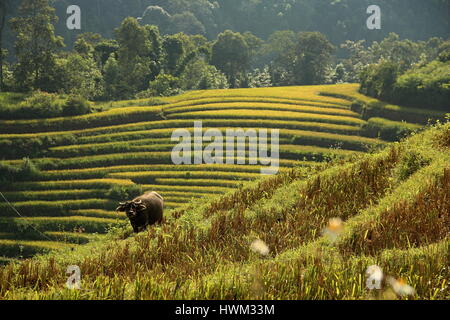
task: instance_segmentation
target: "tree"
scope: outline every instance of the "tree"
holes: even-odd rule
[[[92,55],[94,53],[94,49],[93,45],[88,42],[84,39],[83,40],[82,38],[75,41],[74,48],[75,52],[85,57]]]
[[[264,43],[265,42],[248,31],[243,34],[243,36],[248,46],[249,50],[250,62],[253,65],[257,65],[257,67],[259,63],[258,59],[260,55],[260,52],[263,46]]]
[[[170,26],[170,22],[171,16],[166,10],[159,6],[148,6],[144,12],[144,13],[141,19],[140,18],[140,23],[143,25],[154,25],[158,26],[164,33]]]
[[[129,17],[122,21],[122,23],[119,28],[115,29],[116,34],[116,38],[119,44],[119,49],[118,53],[121,61],[125,62],[126,61],[133,62],[135,58],[148,54],[150,44],[147,38],[147,35],[145,27],[139,25],[138,21],[135,18]]]
[[[377,98],[387,100],[391,99],[392,95],[393,87],[396,82],[399,72],[399,66],[391,61],[383,61],[378,64],[369,66],[362,72],[361,77],[361,85],[360,92],[367,95]]]
[[[151,47],[151,43],[148,34],[148,29],[144,26],[140,26],[135,18],[127,17],[116,30],[116,38],[119,45],[118,53],[118,62],[120,69],[120,79],[119,90],[122,94],[118,97],[123,99],[132,97],[138,92],[147,89],[151,74],[151,68],[152,62],[150,57]]]
[[[412,67],[412,65],[420,60],[421,52],[420,47],[421,47],[420,43],[415,42],[408,40],[400,40],[399,34],[391,33],[379,43],[375,42],[369,49],[373,52],[372,54],[377,58],[378,62],[381,60],[388,60],[394,63],[398,66],[400,71],[403,72]]]
[[[82,96],[87,99],[92,100],[97,100],[104,95],[104,89],[103,76],[91,54],[84,55],[76,53],[72,53],[67,58],[59,59],[59,68],[61,68],[60,72],[62,75],[60,82],[61,86],[66,94]]]
[[[190,12],[184,12],[182,13],[173,15],[170,20],[169,29],[169,33],[173,34],[181,32],[191,35],[199,34],[203,35],[207,33],[204,26],[195,16],[195,15]]]
[[[246,73],[246,71],[249,67],[250,57],[248,44],[246,42],[244,38],[240,33],[236,33],[230,30],[227,30],[220,34],[213,46],[212,51],[212,64],[224,73],[227,77],[229,83],[232,88],[238,87],[239,81]]]
[[[182,41],[178,35],[173,35],[169,36],[165,36],[163,45],[166,55],[166,63],[167,71],[171,74],[175,74],[177,68],[185,51]]]
[[[368,64],[375,63],[375,58],[371,51],[365,48],[365,40],[353,41],[348,40],[339,47],[348,51],[347,58],[342,60],[342,64],[345,69],[348,73],[348,81],[353,82],[359,82],[361,73]]]
[[[17,40],[15,44],[15,49],[17,61],[14,70],[15,77],[18,84],[21,89],[39,89],[49,91],[55,90],[55,85],[52,81],[52,72],[55,65],[56,53],[60,48],[64,47],[63,38],[55,35],[53,24],[57,22],[58,18],[55,14],[55,10],[49,4],[49,0],[23,0],[19,8],[19,16],[10,20],[12,28],[17,34]]]
[[[6,17],[9,11],[10,7],[10,0],[3,0],[1,1],[0,2],[0,90],[2,90],[4,86],[4,57],[5,55],[3,49],[3,32],[5,27],[6,21]]]
[[[120,71],[119,64],[112,53],[105,64],[104,69],[105,92],[105,99],[113,99],[118,96],[119,96],[118,92],[118,88],[120,79]]]
[[[117,41],[113,40],[108,40],[104,39],[97,43],[94,48],[95,52],[95,58],[97,62],[100,66],[104,66],[111,54],[116,54],[119,48]]]
[[[149,89],[154,96],[168,96],[173,95],[179,93],[179,78],[173,76],[169,74],[160,74],[154,81],[150,82],[149,87]]]
[[[223,89],[229,87],[226,78],[224,74],[217,70],[214,66],[210,65],[201,57],[197,57],[196,59],[187,66],[180,77],[180,85],[183,90],[214,89]]]
[[[199,82],[198,85],[197,89],[203,90],[208,89],[228,89],[229,85],[226,76],[215,67],[211,65],[207,65],[202,77]]]
[[[263,57],[261,61],[269,66],[269,68],[273,84],[278,86],[294,84],[293,69],[293,64],[295,59],[294,55],[297,38],[297,35],[294,31],[288,30],[277,31],[272,34],[262,49]]]
[[[301,85],[315,85],[324,83],[331,60],[331,55],[334,50],[333,46],[324,35],[318,32],[300,32],[295,50],[294,75],[296,84]]]
[[[258,69],[258,68],[254,70],[252,74],[249,74],[248,79],[249,77],[249,87],[251,88],[266,87],[270,87],[272,86],[270,73],[269,71],[269,67],[265,66],[262,70]]]

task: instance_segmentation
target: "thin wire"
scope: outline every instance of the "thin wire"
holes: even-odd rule
[[[19,211],[11,204],[1,191],[0,190],[0,194],[6,202],[13,210],[19,217],[24,218],[26,218],[25,217],[21,215]],[[43,233],[36,228],[35,228],[33,224],[29,223],[25,220],[24,219],[25,223],[26,223],[37,232],[43,236],[45,238],[50,241],[54,241],[51,239]]]

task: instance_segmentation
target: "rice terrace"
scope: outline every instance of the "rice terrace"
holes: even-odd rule
[[[356,300],[377,299],[450,300],[450,41],[424,34],[428,40],[402,40],[392,32],[369,45],[349,40],[339,48],[350,50],[346,58],[331,55],[336,48],[319,32],[275,31],[264,36],[226,30],[210,36],[212,28],[199,18],[206,27],[184,33],[176,28],[176,4],[147,7],[140,19],[123,17],[115,26],[113,40],[99,34],[79,32],[76,39],[53,18],[67,2],[60,0],[53,9],[47,0],[23,0],[17,8],[0,4],[11,24],[6,31],[6,56],[2,58],[0,95],[0,300],[44,299],[161,300]],[[23,20],[33,7],[49,26],[54,48],[47,65],[28,72],[38,61],[28,64],[33,41]],[[65,51],[59,51],[53,28],[75,43]],[[145,24],[148,15],[155,19],[157,13],[172,23]],[[226,4],[219,0],[215,10],[228,17]],[[152,216],[154,201],[162,203],[156,218]],[[145,211],[151,222],[139,221],[139,213]],[[237,49],[224,57],[219,54],[237,45]],[[280,51],[277,47],[292,40],[292,45]],[[306,52],[312,42],[318,47]]]

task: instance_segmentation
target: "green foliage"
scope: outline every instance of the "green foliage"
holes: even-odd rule
[[[97,100],[104,96],[104,82],[103,77],[97,63],[96,62],[93,57],[93,52],[89,51],[85,55],[77,54],[71,54],[66,58],[61,58],[57,59],[56,73],[59,75],[54,78],[56,78],[60,87],[66,94],[79,95],[91,100]]]
[[[374,117],[369,119],[367,123],[363,125],[362,130],[362,134],[366,136],[376,138],[378,137],[384,140],[389,141],[397,141],[407,136],[420,128],[420,126],[404,122],[395,121],[379,118]]]
[[[394,94],[391,100],[401,104],[414,107],[432,109],[448,110],[450,103],[450,61],[445,62],[439,61],[433,61],[425,66],[418,68],[411,69],[399,77],[394,86]]]
[[[159,74],[154,81],[150,82],[149,86],[149,90],[152,96],[168,96],[175,95],[181,93],[181,91],[179,88],[179,78],[173,76],[169,74]]]
[[[447,110],[450,103],[450,62],[433,61],[424,66],[411,69],[399,76],[398,67],[394,62],[383,62],[377,65],[370,65],[361,75],[361,87],[360,92],[367,95],[387,101],[415,108],[426,109],[434,109]]]
[[[295,60],[294,67],[294,74],[295,84],[300,85],[311,85],[324,83],[327,68],[331,60],[331,55],[334,51],[334,47],[328,40],[325,35],[318,32],[301,32],[298,37],[295,50],[293,54]]]
[[[236,33],[230,30],[226,30],[218,36],[218,37],[212,48],[212,64],[225,74],[229,83],[232,88],[236,88],[244,73],[249,68],[250,58],[249,47],[244,38],[240,33]]]
[[[60,117],[62,114],[63,107],[58,95],[44,92],[40,91],[35,91],[32,95],[25,99],[20,105],[20,112],[23,116],[23,118],[49,118]]]
[[[269,73],[269,68],[267,66],[263,68],[265,69],[259,70],[261,69],[255,69],[253,73],[248,75],[249,79],[249,87],[251,88],[266,87],[270,87],[272,86],[270,72]]]
[[[372,65],[367,68],[361,75],[361,85],[360,92],[366,95],[381,99],[387,100],[392,99],[393,95],[393,87],[397,79],[398,75],[398,67],[395,63],[388,61],[384,61],[377,65]]]
[[[117,64],[110,58],[111,62],[105,66],[106,78],[113,81],[107,84],[107,95],[112,95],[116,98],[131,98],[138,92],[142,91],[148,88],[148,82],[156,77],[160,71],[161,49],[161,42],[158,29],[140,26],[135,18],[127,17],[115,31],[117,41],[119,45],[117,53]]]
[[[2,151],[2,158],[7,159],[15,159],[23,157],[34,157],[43,156],[48,148],[57,145],[61,143],[74,143],[76,139],[73,135],[67,134],[66,135],[54,136],[27,137],[10,140],[11,139],[0,139],[0,148]]]
[[[197,88],[201,90],[218,89],[228,89],[229,87],[228,81],[226,76],[215,67],[208,64],[203,71],[200,77],[200,81],[193,88]],[[191,79],[197,79],[195,78],[190,78]]]
[[[51,7],[48,0],[25,0],[21,2],[19,9],[19,16],[12,19],[11,24],[12,29],[17,35],[17,39],[15,45],[15,50],[17,61],[14,71],[16,81],[19,88],[23,90],[34,89],[39,89],[47,91],[55,91],[57,85],[54,80],[52,73],[55,67],[55,52],[64,46],[63,38],[55,35],[53,25],[58,19],[55,13],[55,9]]]
[[[168,33],[175,34],[181,32],[191,35],[198,35],[196,34],[202,35],[206,34],[205,28],[201,22],[196,18],[194,14],[186,11],[182,13],[171,16],[168,31]]]
[[[420,169],[430,164],[431,160],[425,157],[420,153],[416,151],[409,151],[404,154],[400,160],[399,165],[396,170],[397,179],[400,181],[403,181],[409,178],[409,177]]]
[[[120,68],[118,62],[112,53],[107,60],[104,67],[105,92],[105,98],[111,100],[119,96],[120,96],[119,88],[120,80]]]
[[[106,194],[107,198],[119,201],[123,201],[130,200],[134,199],[134,198],[143,194],[143,189],[141,185],[133,184],[131,185],[115,185],[110,188]]]
[[[63,106],[62,114],[65,116],[74,116],[87,114],[92,112],[91,107],[88,101],[81,96],[70,96],[67,100]]]
[[[166,31],[170,26],[171,15],[163,8],[159,6],[148,6],[145,10],[142,16],[141,23],[148,25],[157,25],[164,33],[168,33]]]
[[[442,39],[434,37],[426,41],[421,41],[401,40],[398,34],[394,33],[390,33],[387,37],[380,42],[366,43],[366,40],[352,41],[347,40],[340,46],[348,52],[348,57],[344,58],[342,62],[345,69],[348,72],[344,80],[351,82],[359,82],[361,74],[369,64],[381,64],[388,61],[394,64],[400,74],[403,73],[414,65],[423,65],[431,61],[436,58],[441,50],[442,43]]]
[[[5,76],[8,72],[8,63],[4,59],[8,56],[7,49],[4,49],[3,42],[3,36],[6,24],[6,17],[11,13],[12,5],[11,7],[12,2],[9,0],[5,0],[0,3],[0,91],[3,91],[6,86],[5,83]]]

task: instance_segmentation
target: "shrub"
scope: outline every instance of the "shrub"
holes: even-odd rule
[[[214,67],[215,66],[208,66],[198,84],[198,89],[204,90],[211,89],[227,89],[229,88],[229,84],[227,79],[225,75]]]
[[[445,56],[441,56],[440,60],[433,61],[423,66],[415,67],[400,75],[397,66],[391,62],[382,62],[376,65],[370,65],[361,75],[361,85],[360,92],[369,96],[393,103],[415,108],[426,109],[430,109],[447,110],[450,103],[450,63]]]
[[[20,104],[21,112],[26,115],[22,118],[45,118],[60,117],[62,114],[62,106],[58,99],[58,97],[56,94],[52,94],[40,91],[36,91],[29,97],[25,101]]]
[[[178,94],[182,92],[179,86],[179,82],[180,82],[179,78],[173,76],[169,74],[161,74],[154,80],[149,83],[149,89],[153,96],[169,96]]]
[[[363,125],[362,130],[363,135],[374,138],[380,138],[387,141],[396,141],[401,139],[405,137],[414,131],[420,128],[420,126],[403,122],[393,121],[381,118],[374,117],[368,120],[367,124]]]
[[[420,68],[410,70],[403,75],[399,77],[393,88],[395,94],[392,101],[414,107],[421,108],[447,110],[450,104],[450,61],[446,62],[434,61]]]
[[[132,185],[125,186],[121,185],[115,185],[108,190],[107,194],[107,198],[119,201],[130,200],[140,195],[142,195],[143,191],[142,185],[138,185],[134,184]]]
[[[63,116],[74,116],[87,114],[92,112],[91,107],[88,101],[82,97],[80,96],[70,96],[67,100],[63,107],[62,112]]]
[[[397,79],[398,73],[398,66],[391,62],[387,62],[385,61],[375,65],[370,65],[366,70],[362,72],[361,77],[361,87],[360,92],[367,95],[377,98],[389,100],[392,96],[393,87]]]

